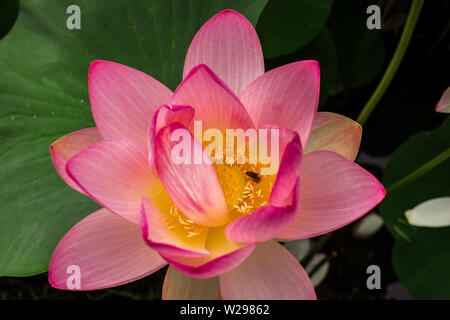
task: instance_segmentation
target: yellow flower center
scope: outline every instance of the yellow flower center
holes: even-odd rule
[[[240,165],[236,164],[229,165],[225,164],[215,164],[214,167],[220,183],[230,215],[230,221],[246,215],[259,208],[267,205],[273,185],[274,177],[260,174],[259,165],[243,164]]]
[[[230,214],[230,218],[227,224],[234,220],[246,215],[259,208],[267,205],[273,185],[275,175],[268,176],[266,175],[260,175],[259,171],[260,165],[240,164],[234,164],[230,165],[226,164],[213,164],[215,170],[222,189],[227,207]],[[169,214],[166,220],[167,226],[170,230],[174,229],[179,232],[183,233],[186,237],[191,238],[199,235],[209,228],[197,224],[185,216],[177,207],[172,205],[169,210]]]

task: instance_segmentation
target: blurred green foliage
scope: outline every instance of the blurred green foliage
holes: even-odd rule
[[[332,0],[270,0],[263,12],[258,22],[256,30],[259,35],[264,53],[265,58],[273,58],[282,55],[287,55],[299,49],[315,38],[324,27],[330,12]]]
[[[418,299],[445,299],[450,297],[450,277],[447,272],[450,268],[450,252],[448,244],[450,243],[450,227],[442,228],[419,228],[408,225],[404,216],[405,211],[414,207],[424,201],[429,199],[450,195],[450,161],[447,160],[434,168],[413,182],[390,193],[381,204],[380,208],[385,224],[396,240],[396,244],[393,253],[393,260],[395,271],[412,296]],[[422,132],[415,135],[402,144],[393,154],[389,161],[384,174],[383,185],[389,186],[406,176],[450,147],[450,120],[448,116],[442,126],[430,132]]]

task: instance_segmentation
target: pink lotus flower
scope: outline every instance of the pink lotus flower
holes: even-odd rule
[[[94,60],[89,71],[89,92],[92,111],[97,127],[84,129],[64,136],[52,144],[51,153],[55,168],[66,183],[76,190],[89,196],[104,207],[83,219],[66,234],[55,250],[50,264],[49,281],[56,288],[67,289],[68,267],[77,266],[81,276],[75,290],[92,290],[116,286],[142,278],[169,264],[163,287],[163,299],[316,299],[314,289],[302,265],[275,239],[298,239],[314,237],[342,227],[359,218],[381,201],[385,194],[383,186],[369,173],[354,163],[361,137],[361,127],[352,120],[333,113],[317,112],[319,93],[319,69],[316,61],[302,61],[286,65],[265,73],[261,47],[255,29],[241,14],[226,9],[212,18],[203,26],[192,41],[185,60],[183,80],[174,93],[152,77],[131,68],[112,62]],[[192,120],[201,120],[204,128],[279,128],[281,157],[278,173],[256,182],[237,166],[209,164],[174,164],[169,156],[174,144],[170,137],[174,130],[185,127],[192,130]]]

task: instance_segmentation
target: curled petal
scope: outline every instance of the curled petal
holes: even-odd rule
[[[144,239],[149,246],[162,254],[170,254],[194,257],[200,257],[209,256],[210,254],[205,248],[207,232],[203,232],[198,236],[189,238],[185,236],[186,235],[175,228],[170,228],[168,224],[168,218],[170,218],[170,212],[169,216],[159,210],[147,199],[143,197],[141,211],[141,226]]]
[[[275,241],[269,241],[264,243],[259,244],[252,254],[248,258],[245,262],[233,270],[220,276],[220,288],[222,299],[239,300],[316,300],[314,288],[307,274],[300,264],[288,250]]]
[[[208,238],[206,244],[206,248],[212,254],[208,257],[200,258],[194,258],[182,256],[170,255],[162,254],[162,257],[174,268],[188,276],[201,279],[212,278],[229,271],[241,264],[251,253],[255,249],[255,244],[250,244],[236,243],[228,240],[225,236],[225,227],[220,227],[216,228],[211,228],[208,232]]]
[[[206,22],[196,35],[191,44],[187,53],[184,68],[184,79],[194,67],[200,64],[205,64],[215,72],[231,89],[235,94],[239,95],[246,86],[260,75],[264,73],[264,63],[262,49],[257,34],[250,22],[243,15],[231,10],[224,10]]]
[[[155,113],[151,126],[154,129],[155,135],[163,128],[171,124],[176,122],[181,124],[186,127],[190,126],[195,114],[195,110],[190,106],[170,105],[161,105]]]
[[[350,160],[354,161],[357,155],[361,141],[362,129],[361,125],[350,119],[341,115],[327,112],[318,112],[317,117],[314,123],[311,135],[305,150],[305,153],[321,150],[326,150],[338,153]]]
[[[294,140],[301,146],[298,133],[296,131],[275,125],[267,124],[258,130],[261,132],[261,130],[267,130],[267,137],[268,137],[267,141],[268,151],[272,157],[274,153],[271,146],[275,146],[278,150],[274,149],[275,153],[278,153],[280,162],[284,154],[285,149],[288,144]],[[276,172],[278,172],[279,166],[276,167]]]
[[[175,123],[160,130],[156,138],[156,154],[155,163],[159,177],[166,190],[177,207],[185,215],[190,219],[199,224],[205,226],[214,226],[223,225],[226,221],[228,217],[228,212],[221,187],[214,169],[211,163],[207,163],[209,156],[199,143],[185,127],[178,123]],[[177,148],[182,147],[182,150]]]
[[[142,239],[138,225],[129,222],[109,212],[105,209],[100,209],[85,218],[74,226],[64,237],[60,242],[54,252],[50,263],[49,274],[49,282],[55,288],[67,290],[96,290],[121,285],[144,277],[156,271],[166,265],[165,261],[153,250],[148,247]]]
[[[316,151],[304,155],[300,171],[300,178],[302,189],[299,210],[293,222],[279,237],[283,239],[294,239],[309,238],[335,230],[350,223],[364,215],[381,201],[385,195],[385,190],[379,181],[363,168],[340,155],[329,151]]]
[[[162,300],[220,300],[219,278],[217,277],[206,279],[198,279],[186,276],[170,266],[169,266],[164,280],[162,292]]]
[[[283,206],[288,202],[293,205],[295,198],[291,201],[289,194],[286,190],[293,190],[296,185],[299,190],[300,184],[297,173],[300,172],[302,156],[302,148],[299,137],[296,133],[291,142],[289,142],[284,150],[283,157],[280,166],[269,200],[269,204],[275,206]],[[296,192],[292,192],[299,194],[300,190]]]
[[[193,108],[188,106],[168,105],[162,105],[156,111],[150,124],[149,131],[148,145],[149,153],[149,163],[151,168],[155,167],[154,166],[155,148],[155,139],[157,134],[159,130],[173,123],[177,122],[181,124],[186,127],[189,127],[193,119],[195,112]]]
[[[71,187],[79,192],[84,193],[84,192],[69,176],[66,171],[66,165],[68,160],[85,148],[102,140],[101,136],[96,127],[92,128],[88,128],[73,132],[62,137],[50,145],[50,152],[54,166],[61,178]]]
[[[168,103],[172,95],[171,91],[158,81],[146,74],[137,70],[117,63],[106,61],[93,61],[89,71],[89,94],[93,115],[98,128],[104,139],[108,139],[129,138],[146,146],[148,128],[150,120],[157,109],[160,105]]]

